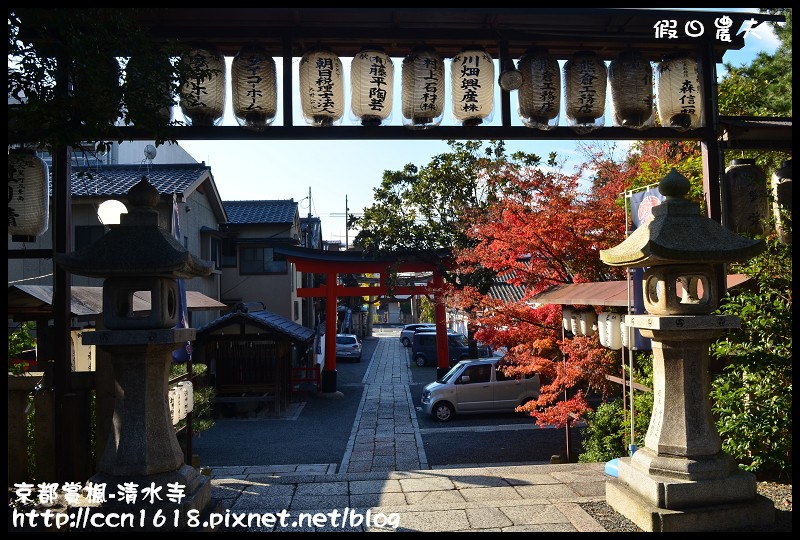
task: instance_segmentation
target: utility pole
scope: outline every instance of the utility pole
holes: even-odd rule
[[[306,298],[303,300],[305,303],[305,313],[306,323],[308,327],[316,329],[316,324],[314,306],[315,298]],[[305,247],[308,249],[312,247],[312,232],[311,187],[309,187],[308,204],[308,217],[305,235]],[[307,289],[313,287],[313,274],[310,272],[303,272],[303,279],[304,285]]]
[[[347,251],[349,242],[348,218],[348,213],[349,211],[347,195],[346,194],[345,201],[345,228],[346,226],[345,233],[346,233],[345,238],[345,251]]]
[[[308,206],[309,204],[308,211],[308,218],[306,242],[306,247],[308,248],[312,247],[311,242],[311,220],[312,216],[311,201],[311,187],[309,187]]]

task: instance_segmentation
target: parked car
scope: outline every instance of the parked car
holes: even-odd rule
[[[361,362],[362,350],[362,345],[356,334],[336,334],[336,359],[344,358],[353,359],[357,362]]]
[[[437,332],[433,331],[420,331],[414,334],[412,341],[412,359],[417,366],[422,367],[429,365],[438,365],[438,359],[436,339]],[[463,333],[448,332],[448,365],[453,366],[456,362],[469,358],[469,343],[467,338]],[[488,357],[489,353],[488,348],[484,346],[478,346],[478,353],[479,357]]]
[[[435,331],[436,326],[432,323],[414,323],[405,325],[401,330],[400,335],[400,341],[404,347],[411,347],[413,336],[416,332],[425,330],[430,331]]]
[[[462,360],[450,369],[442,378],[425,386],[422,393],[423,410],[428,414],[443,422],[450,420],[457,414],[468,413],[513,412],[516,407],[538,398],[540,383],[538,374],[529,375],[520,379],[505,376],[497,366],[502,357],[491,357],[484,359]]]

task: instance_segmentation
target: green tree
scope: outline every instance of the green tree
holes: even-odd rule
[[[713,410],[717,418],[717,426],[723,441],[723,448],[746,469],[767,476],[791,478],[792,464],[792,247],[773,237],[768,239],[765,252],[745,263],[731,268],[750,277],[752,281],[742,290],[724,298],[718,313],[740,317],[742,328],[730,331],[712,346],[712,356],[725,363],[723,372],[712,380]]]
[[[718,104],[720,115],[731,116],[775,117],[792,117],[792,8],[760,8],[761,13],[779,14],[785,16],[786,22],[782,24],[771,22],[767,23],[773,28],[780,42],[774,54],[760,52],[750,64],[737,66],[725,62],[726,73],[718,86]],[[730,158],[748,157],[756,159],[757,165],[765,171],[772,171],[779,167],[781,162],[792,157],[784,152],[768,151],[737,150],[726,152],[726,164]]]
[[[165,117],[163,110],[171,105],[180,94],[181,82],[190,78],[215,76],[213,71],[179,61],[180,56],[188,50],[188,45],[155,39],[139,22],[144,9],[150,14],[160,8],[9,8],[8,13],[8,53],[9,137],[13,142],[31,144],[40,148],[67,147],[94,153],[97,143],[112,138],[119,120],[128,125],[133,124],[148,132],[157,144],[169,139],[169,126],[180,124]],[[127,67],[135,71],[135,76],[122,77]]]
[[[749,65],[734,66],[728,62],[724,64],[727,73],[719,85],[718,94],[718,106],[721,115],[740,116],[792,116],[792,8],[760,8],[762,13],[781,14],[787,21],[783,24],[769,22],[781,43],[773,55],[761,51]]]
[[[402,171],[385,171],[380,187],[374,188],[374,203],[364,210],[363,216],[352,221],[361,230],[353,242],[368,254],[381,255],[389,254],[402,260],[413,257],[434,264],[445,279],[449,287],[457,289],[468,287],[487,293],[494,280],[494,272],[476,265],[468,269],[450,265],[454,251],[472,247],[477,243],[469,234],[469,227],[496,197],[503,182],[510,171],[539,163],[540,159],[537,155],[521,153],[507,156],[503,141],[447,141],[452,151],[432,157],[431,163],[420,168],[412,164],[406,165]],[[474,336],[474,325],[470,323],[468,335],[472,356],[478,356]],[[465,303],[460,306],[473,318],[474,306]]]
[[[35,339],[32,334],[35,329],[35,322],[31,321],[27,321],[22,323],[9,334],[8,339],[8,369],[10,373],[20,374],[24,372],[28,364],[24,361],[12,364],[12,360],[24,351],[35,347],[36,343]]]
[[[781,243],[774,234],[766,238],[767,250],[744,264],[731,265],[729,271],[743,273],[751,278],[743,290],[722,299],[718,313],[740,317],[741,328],[728,333],[712,347],[712,356],[724,365],[722,373],[712,379],[712,405],[724,448],[744,468],[765,477],[791,478],[792,433],[791,426],[792,396],[792,246]],[[720,114],[756,116],[792,116],[792,8],[765,8],[761,12],[780,13],[787,19],[785,25],[771,23],[781,43],[773,55],[760,53],[750,65],[737,67],[726,65],[728,73],[719,86]],[[750,152],[745,154],[756,159],[758,165],[768,173],[776,169],[780,162],[792,156],[780,152]],[[792,218],[788,209],[788,229]]]

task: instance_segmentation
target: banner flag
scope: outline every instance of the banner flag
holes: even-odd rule
[[[660,204],[665,199],[656,186],[630,194],[632,230],[646,224],[653,219],[652,208]],[[643,282],[644,268],[636,268],[632,270],[633,294],[633,314],[646,314],[643,302]],[[636,350],[652,350],[650,339],[643,337],[637,328],[634,332],[634,340],[632,348]]]
[[[178,321],[174,328],[188,328],[188,307],[186,299],[186,293],[185,284],[183,279],[177,279],[178,291]],[[192,343],[188,341],[172,352],[173,361],[179,363],[191,361],[192,357]],[[177,198],[173,192],[172,224],[173,236],[180,243],[182,239],[181,236]]]
[[[653,219],[652,208],[660,204],[666,197],[659,192],[658,187],[654,187],[635,193],[630,193],[631,209],[632,230],[637,228]]]

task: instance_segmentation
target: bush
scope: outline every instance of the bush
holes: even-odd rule
[[[792,245],[785,245],[771,237],[763,253],[735,269],[751,277],[752,286],[734,294],[726,296],[721,303],[719,314],[737,316],[741,321],[741,328],[730,331],[712,346],[712,356],[724,363],[723,372],[712,380],[712,408],[724,450],[736,460],[740,467],[762,478],[791,478],[792,474],[792,283]]]
[[[630,433],[630,409],[623,409],[622,399],[616,399],[609,402],[603,403],[594,411],[586,414],[587,426],[582,431],[584,452],[580,454],[578,460],[583,463],[596,462],[604,462],[629,455]],[[634,443],[638,447],[644,447],[644,440],[652,412],[653,402],[653,395],[648,392],[634,390]],[[637,373],[634,380],[646,386],[652,386],[652,354],[639,354],[637,358]]]

